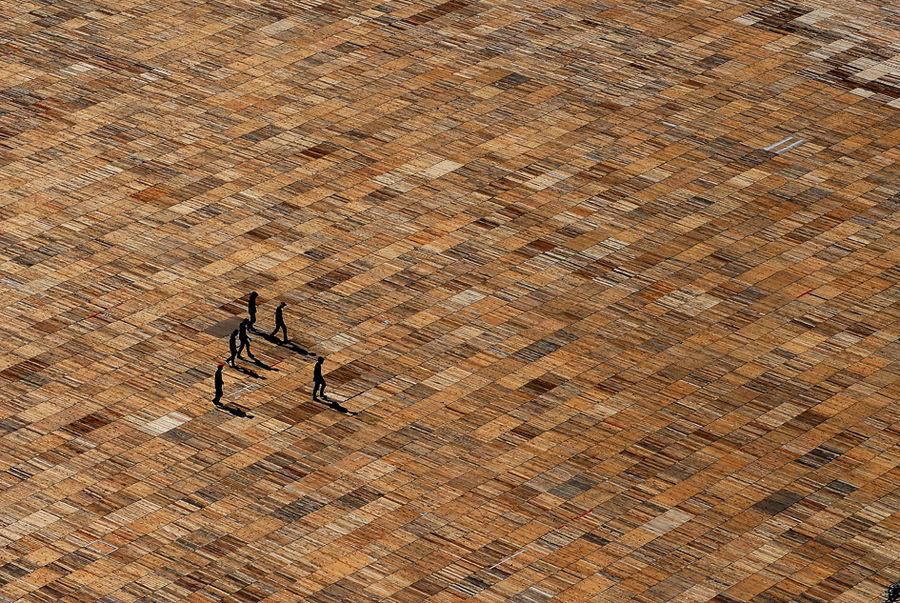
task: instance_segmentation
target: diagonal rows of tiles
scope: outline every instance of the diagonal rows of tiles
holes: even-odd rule
[[[900,69],[896,4],[873,2],[694,0],[599,2],[564,0],[333,1],[281,0],[0,0],[0,601],[48,602],[543,602],[872,602],[900,577],[900,343]],[[277,369],[253,378],[227,367],[226,399],[250,410],[253,418],[235,418],[212,408],[212,374],[251,290],[259,291],[262,329],[280,299],[294,343],[324,357],[329,391],[361,413],[349,418],[310,401],[312,357],[254,338],[254,353]]]

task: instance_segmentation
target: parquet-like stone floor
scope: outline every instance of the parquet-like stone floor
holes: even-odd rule
[[[900,576],[900,267],[900,6],[896,1],[840,2],[817,0],[501,1],[0,0],[0,601],[51,602],[586,602],[873,602]],[[260,378],[226,367],[224,401],[253,415],[243,419],[212,408],[213,371],[227,357],[227,335],[252,290],[260,292],[260,328],[270,328],[276,303],[284,300],[289,333],[297,346],[324,356],[329,391],[359,415],[347,416],[311,401],[312,357],[255,338],[254,353],[275,371],[240,363]]]

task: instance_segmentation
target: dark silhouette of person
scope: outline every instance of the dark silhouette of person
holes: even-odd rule
[[[326,384],[325,380],[322,375],[322,364],[324,361],[324,357],[319,356],[314,367],[314,377],[313,400],[318,401],[317,393],[319,393],[324,400],[328,400],[328,399],[324,392]]]
[[[283,335],[283,339],[282,343],[288,343],[288,340],[286,328],[283,317],[283,308],[286,304],[285,302],[281,302],[275,312],[275,328],[270,336],[274,338],[277,332],[281,330]]]
[[[255,332],[256,312],[256,301],[259,294],[255,291],[250,293],[248,301],[248,308],[249,320],[248,329]]]
[[[221,405],[220,401],[222,397],[223,393],[223,381],[222,372],[225,365],[223,364],[218,364],[214,379],[215,395],[213,402],[214,405],[219,406]]]
[[[240,344],[237,353],[237,358],[242,358],[241,353],[245,348],[250,359],[255,359],[255,358],[250,349],[250,339],[247,331],[249,322],[249,319],[243,319],[239,327],[239,340]]]
[[[239,334],[239,330],[235,329],[231,334],[229,338],[229,343],[230,355],[226,362],[230,364],[233,367],[235,367],[235,359],[238,354],[238,350],[237,339]]]

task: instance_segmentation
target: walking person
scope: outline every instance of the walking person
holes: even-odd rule
[[[239,327],[239,340],[240,344],[237,353],[237,358],[242,358],[241,353],[245,348],[250,359],[255,359],[255,358],[250,349],[250,338],[247,331],[249,322],[249,319],[243,319]]]
[[[256,312],[256,301],[259,294],[255,291],[250,293],[248,301],[248,308],[249,320],[248,329],[255,332]]]
[[[289,341],[287,335],[286,326],[283,317],[283,309],[286,305],[286,302],[281,302],[275,312],[275,328],[270,336],[274,338],[277,332],[281,330],[283,335],[283,339],[282,343],[286,344]]]
[[[223,395],[223,381],[222,372],[225,365],[223,364],[218,364],[214,379],[215,395],[213,400],[213,404],[217,407],[221,405],[220,401]]]
[[[320,393],[322,398],[327,401],[328,399],[324,392],[326,383],[323,377],[321,368],[325,358],[320,356],[317,359],[314,369],[314,377],[313,400],[318,402],[317,393]]]
[[[229,339],[229,343],[230,355],[226,362],[232,366],[232,367],[236,367],[235,363],[235,359],[238,354],[238,348],[237,341],[239,334],[239,330],[235,329],[231,334]]]

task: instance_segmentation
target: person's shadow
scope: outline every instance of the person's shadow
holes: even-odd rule
[[[315,399],[314,401],[327,406],[332,409],[345,414],[352,416],[358,414],[358,412],[351,411],[342,405],[338,402],[333,400],[330,401],[322,395],[323,400]]]
[[[238,417],[245,418],[253,418],[253,415],[251,415],[239,407],[226,405],[221,403],[215,403],[216,408],[228,412],[233,415]]]
[[[254,378],[261,379],[265,379],[267,378],[252,370],[242,366],[238,366],[236,362],[232,368],[244,374]],[[260,363],[258,360],[254,360],[254,364]],[[270,369],[273,370],[278,370],[276,369]]]
[[[278,371],[280,370],[271,366],[267,365],[258,359],[253,357],[253,364],[263,370],[270,371]]]
[[[302,355],[311,356],[315,356],[315,354],[303,348],[295,343],[291,340],[285,342],[270,334],[260,334],[268,342],[288,349]]]

